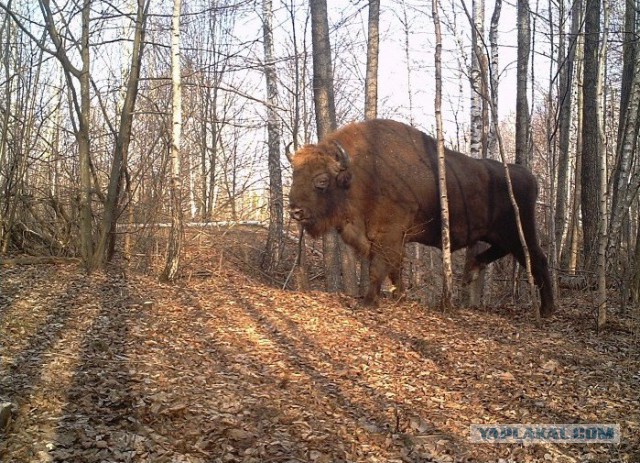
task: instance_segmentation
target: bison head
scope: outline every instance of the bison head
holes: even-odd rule
[[[323,143],[316,145],[308,145],[297,151],[292,160],[293,172],[289,200],[290,213],[291,217],[300,223],[314,237],[320,236],[339,224],[344,206],[346,194],[351,182],[351,173],[349,167],[349,156],[338,142],[331,144]]]

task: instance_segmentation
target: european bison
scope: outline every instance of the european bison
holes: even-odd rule
[[[401,271],[404,243],[415,242],[437,247],[441,246],[439,189],[438,185],[436,141],[429,136],[405,124],[389,120],[374,120],[346,125],[317,144],[304,146],[292,158],[293,178],[290,194],[290,213],[312,236],[319,237],[335,227],[345,242],[370,259],[370,284],[364,303],[375,304],[378,299],[382,282],[388,275],[400,294],[403,290]],[[492,246],[478,255],[472,267],[476,270],[508,254],[513,254],[524,266],[524,255],[517,231],[514,212],[508,194],[504,166],[496,161],[475,159],[451,150],[446,150],[447,180],[450,214],[451,245],[453,251],[483,240]],[[541,295],[541,314],[548,317],[554,312],[554,302],[547,261],[537,239],[535,217],[537,183],[530,171],[520,165],[510,165],[509,170],[531,259],[533,274]]]

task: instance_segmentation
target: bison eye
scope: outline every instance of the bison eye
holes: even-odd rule
[[[328,187],[329,185],[329,176],[326,174],[319,174],[314,180],[314,187],[319,190],[324,192]]]

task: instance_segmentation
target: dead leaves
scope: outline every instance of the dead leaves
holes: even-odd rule
[[[304,294],[281,291],[255,283],[228,267],[222,276],[215,265],[183,286],[160,285],[150,278],[134,275],[127,280],[118,275],[83,276],[73,267],[28,266],[0,268],[0,338],[2,342],[0,373],[0,399],[13,403],[11,420],[0,444],[1,461],[132,462],[366,462],[541,461],[632,461],[639,458],[640,437],[637,392],[640,388],[640,360],[632,337],[618,333],[597,338],[579,328],[571,312],[556,319],[544,334],[517,316],[459,310],[446,316],[411,303],[384,305],[377,312],[350,307],[343,298],[320,293]],[[624,442],[616,449],[600,446],[473,446],[466,441],[470,423],[621,422]]]

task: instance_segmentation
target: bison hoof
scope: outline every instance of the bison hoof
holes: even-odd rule
[[[549,306],[547,306],[543,305],[542,307],[541,305],[541,317],[544,318],[548,318],[552,316],[555,311],[555,307],[553,305]]]
[[[377,298],[365,297],[365,298],[361,300],[360,304],[364,307],[371,308],[375,308],[379,306],[379,299]]]
[[[406,299],[406,293],[404,290],[395,288],[391,291],[391,297],[396,301],[402,301]]]

